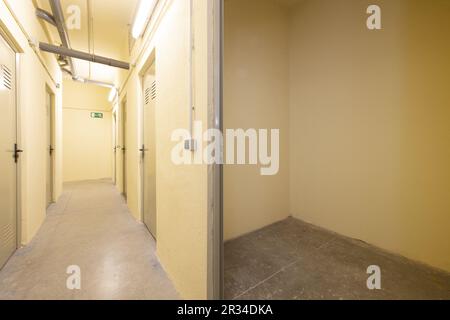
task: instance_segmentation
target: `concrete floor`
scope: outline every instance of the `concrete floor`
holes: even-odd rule
[[[250,299],[323,299],[332,300],[413,299],[450,299],[450,274],[421,265],[396,255],[391,254],[358,241],[349,239],[294,219],[290,218],[286,220],[232,241],[225,243],[225,295],[227,299],[245,300]],[[367,268],[372,265],[381,266],[381,277],[382,290],[370,291],[367,287]]]
[[[109,180],[68,184],[60,200],[49,208],[46,221],[30,245],[17,251],[0,273],[0,299],[128,299],[178,299],[179,296],[160,264],[156,255],[156,244],[144,225],[138,223],[132,218],[122,197]],[[81,290],[68,290],[66,286],[68,275],[66,271],[69,265],[78,265],[81,269]]]

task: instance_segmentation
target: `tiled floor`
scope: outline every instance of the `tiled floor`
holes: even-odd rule
[[[450,299],[450,274],[433,269],[378,249],[361,242],[343,237],[291,218],[266,228],[229,242],[225,243],[225,295],[227,299],[333,299]],[[372,265],[381,267],[381,281],[382,289],[372,291],[367,289],[367,268]]]
[[[179,299],[178,294],[162,268],[156,255],[156,244],[144,225],[138,223],[132,218],[124,201],[110,181],[94,181],[68,184],[62,197],[57,203],[49,208],[47,219],[38,234],[30,245],[17,251],[0,273],[0,299],[173,299]],[[75,264],[81,268],[81,290],[68,290],[66,284],[68,276],[67,267]]]

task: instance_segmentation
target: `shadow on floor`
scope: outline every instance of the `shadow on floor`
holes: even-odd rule
[[[310,299],[345,300],[368,299],[426,299],[450,299],[450,274],[421,265],[399,256],[391,254],[358,241],[346,238],[295,219],[288,219],[225,244],[225,298],[242,300],[255,299],[285,299],[289,300]],[[368,290],[367,285],[367,268],[373,264],[381,268],[381,290]]]

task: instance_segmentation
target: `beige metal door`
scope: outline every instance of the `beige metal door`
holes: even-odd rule
[[[143,171],[142,175],[143,179],[142,189],[143,209],[143,219],[145,224],[155,239],[157,237],[156,194],[156,136],[155,113],[157,93],[154,64],[144,78],[144,90],[143,94],[144,98],[143,109],[143,145],[140,151],[141,151],[143,163]]]
[[[15,60],[15,54],[0,35],[0,119],[0,268],[4,265],[9,257],[13,254],[17,247],[17,218],[16,201],[17,167],[16,163],[18,159],[16,132],[16,92],[15,83],[16,79]]]
[[[113,112],[113,172],[113,182],[116,186],[117,182],[117,117],[116,112]]]
[[[47,123],[47,172],[46,187],[47,201],[47,207],[53,202],[53,154],[54,150],[53,143],[53,99],[52,94],[47,91],[46,96],[46,101]]]
[[[127,103],[125,100],[122,104],[122,174],[123,194],[126,200],[127,196],[127,147],[126,143],[127,137],[127,109]]]

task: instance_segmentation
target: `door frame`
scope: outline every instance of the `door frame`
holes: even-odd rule
[[[208,258],[208,284],[207,289],[208,299],[215,300],[220,300],[224,299],[224,242],[223,229],[224,225],[223,220],[223,164],[217,163],[209,166],[208,172]],[[209,76],[213,82],[209,90],[209,102],[210,106],[208,112],[208,128],[212,128],[217,129],[223,132],[223,59],[224,37],[224,0],[208,1],[208,10],[211,14],[208,23],[212,31],[208,37],[208,42],[211,46],[212,56],[208,58]],[[223,157],[223,144],[220,152]]]

